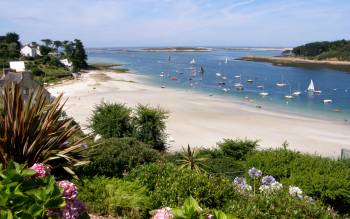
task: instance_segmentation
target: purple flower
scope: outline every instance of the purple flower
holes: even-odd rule
[[[62,180],[64,181],[60,181],[57,183],[59,187],[63,188],[64,189],[63,198],[67,200],[75,199],[77,196],[78,192],[77,191],[77,187],[74,185],[75,184],[66,180]]]
[[[36,177],[41,178],[49,175],[49,168],[45,165],[41,163],[35,163],[34,165],[29,168],[33,170],[36,172]]]
[[[154,214],[153,219],[166,219],[173,218],[173,216],[169,211],[172,209],[168,207],[163,208],[158,210],[156,210],[155,216]]]
[[[262,176],[262,172],[254,167],[251,167],[253,168],[249,169],[248,173],[250,177],[254,178],[257,177],[261,177]]]
[[[243,177],[237,177],[234,179],[234,183],[239,189],[244,190],[248,190],[249,192],[252,188],[251,186],[247,184],[246,179]]]
[[[261,181],[263,185],[267,185],[267,186],[271,185],[271,184],[276,182],[275,178],[272,176],[264,176]]]
[[[76,219],[82,214],[86,212],[86,210],[85,206],[82,202],[77,199],[72,199],[74,200],[70,200],[66,201],[66,206],[60,210],[60,218],[63,219]]]

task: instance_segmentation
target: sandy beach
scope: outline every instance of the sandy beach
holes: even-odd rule
[[[259,139],[261,148],[279,147],[287,139],[291,149],[309,153],[316,153],[324,156],[339,157],[341,148],[350,149],[350,125],[343,122],[318,119],[295,115],[290,115],[279,112],[273,112],[266,109],[258,109],[253,105],[243,104],[243,101],[196,93],[191,91],[169,88],[162,88],[146,83],[143,76],[128,73],[121,74],[105,71],[90,71],[77,80],[68,81],[48,88],[52,95],[57,95],[63,91],[65,98],[69,98],[66,104],[65,109],[68,115],[73,117],[86,131],[93,108],[102,101],[124,103],[132,107],[139,103],[162,107],[170,112],[167,124],[167,131],[169,139],[170,150],[179,150],[183,146],[189,144],[196,147],[214,147],[216,143],[224,138],[240,138]]]

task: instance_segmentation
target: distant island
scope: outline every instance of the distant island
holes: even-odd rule
[[[282,52],[281,56],[272,57],[266,56],[247,56],[238,58],[238,60],[252,61],[261,62],[268,62],[277,65],[287,66],[306,67],[324,67],[332,69],[350,72],[350,41],[344,40],[339,40],[337,41],[329,42],[327,41],[310,43],[285,50]]]
[[[214,50],[212,48],[198,47],[166,47],[164,48],[145,48],[141,49],[129,50],[127,51],[138,52],[206,52]]]

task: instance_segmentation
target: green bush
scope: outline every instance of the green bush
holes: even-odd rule
[[[85,179],[78,183],[79,193],[79,199],[83,201],[86,205],[89,213],[93,213],[101,215],[121,216],[125,216],[129,218],[142,218],[146,216],[151,204],[147,189],[136,182],[123,181],[115,178],[96,177],[92,179]]]
[[[247,169],[254,166],[262,170],[264,174],[275,176],[281,183],[288,185],[297,185],[309,196],[320,199],[323,202],[332,206],[341,213],[350,213],[350,170],[349,166],[346,162],[333,160],[316,156],[303,154],[285,149],[281,149],[260,151],[248,156],[246,165]]]
[[[267,195],[265,194],[260,194],[252,195],[244,194],[238,199],[232,200],[226,207],[225,211],[234,214],[239,218],[306,218],[312,218],[316,219],[321,218],[332,218],[330,213],[326,211],[324,207],[319,203],[311,203],[306,200],[301,199],[294,197],[289,197],[288,191],[283,190],[272,194]]]
[[[62,197],[63,190],[58,187],[53,176],[48,176],[40,178],[35,178],[36,172],[33,170],[24,168],[24,165],[20,165],[11,161],[5,170],[0,164],[0,218],[45,218],[48,209],[57,210],[65,206],[65,203]]]
[[[89,164],[83,166],[77,171],[79,175],[88,176],[95,176],[95,175],[111,177],[120,177],[126,172],[130,170],[138,165],[156,161],[160,159],[160,156],[158,152],[147,145],[133,138],[122,138],[118,139],[114,138],[99,141],[96,146],[89,148],[86,152],[87,157],[89,158],[90,162]]]
[[[35,76],[44,76],[45,74],[45,72],[40,69],[36,67],[35,67],[31,69],[32,74]]]
[[[223,142],[220,142],[217,144],[225,156],[231,157],[237,160],[244,160],[247,154],[255,150],[258,145],[258,141],[253,141],[245,139],[246,140],[236,139],[237,140],[229,139],[224,139]]]
[[[224,206],[227,201],[232,199],[236,194],[233,188],[232,181],[224,177],[219,177],[209,176],[205,174],[199,174],[193,171],[187,169],[179,170],[174,165],[168,164],[147,164],[149,165],[140,166],[131,171],[131,172],[127,178],[129,180],[138,180],[140,183],[148,188],[150,192],[150,199],[153,201],[152,206],[154,209],[166,206],[180,206],[189,195],[199,201],[199,203],[208,208],[220,208]]]
[[[142,105],[138,105],[135,113],[135,117],[133,119],[134,129],[134,134],[137,139],[150,145],[155,149],[163,152],[166,148],[166,137],[165,130],[166,128],[165,121],[168,117],[167,112],[159,108],[153,108],[148,106]]]
[[[93,112],[93,115],[91,119],[91,127],[95,132],[95,133],[99,134],[105,138],[118,137],[123,137],[130,136],[132,131],[131,120],[131,109],[122,104],[106,103],[102,103],[96,106]]]

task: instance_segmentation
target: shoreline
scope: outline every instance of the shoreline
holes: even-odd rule
[[[297,67],[306,67],[310,68],[321,67],[328,68],[336,70],[348,72],[350,73],[350,61],[343,61],[321,60],[313,60],[301,58],[291,57],[279,57],[257,56],[245,56],[243,57],[237,58],[237,60],[247,61],[260,62],[265,62],[270,63],[274,65],[286,66]]]
[[[170,112],[167,122],[167,132],[169,136],[170,151],[180,150],[182,146],[189,144],[194,147],[212,147],[224,138],[239,138],[260,139],[261,148],[279,147],[286,139],[290,145],[290,149],[308,153],[315,153],[325,156],[336,157],[340,156],[340,148],[350,149],[349,125],[338,122],[297,115],[290,115],[265,109],[258,109],[249,104],[243,104],[238,101],[230,101],[218,95],[211,96],[195,92],[171,88],[163,88],[153,85],[147,84],[147,77],[128,73],[121,74],[106,70],[100,71],[94,70],[82,75],[81,79],[66,82],[47,88],[54,96],[64,91],[64,97],[69,98],[65,107],[67,114],[75,119],[83,128],[87,128],[93,107],[103,101],[125,103],[129,106],[135,106],[139,103],[154,106],[158,106]]]

